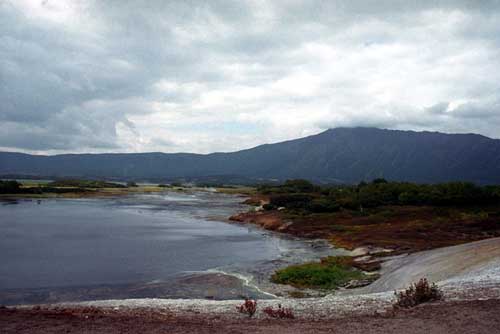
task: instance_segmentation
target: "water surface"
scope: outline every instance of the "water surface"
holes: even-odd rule
[[[259,294],[255,287],[246,286],[240,280],[220,274],[205,274],[225,272],[255,273],[255,268],[267,268],[271,264],[291,256],[312,255],[304,243],[276,236],[252,227],[227,223],[227,217],[236,212],[249,209],[239,204],[242,198],[210,192],[180,193],[170,192],[150,195],[145,194],[111,199],[51,199],[38,201],[22,200],[0,204],[0,303],[39,302],[109,298],[150,297],[177,298],[199,297],[206,298],[240,298],[241,294]]]

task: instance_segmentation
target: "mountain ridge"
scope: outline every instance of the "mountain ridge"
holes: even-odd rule
[[[271,179],[304,178],[320,182],[335,182],[352,183],[382,177],[393,180],[427,183],[453,181],[470,181],[483,184],[500,183],[500,140],[476,134],[449,134],[437,132],[422,132],[358,127],[329,129],[318,134],[271,144],[266,144],[234,152],[216,152],[207,154],[150,152],[146,153],[118,153],[37,155],[15,152],[0,152],[0,174],[19,174],[66,177],[117,178],[129,179],[192,178],[219,175],[235,175],[252,179]]]

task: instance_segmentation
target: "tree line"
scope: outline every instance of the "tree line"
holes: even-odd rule
[[[356,185],[345,185],[323,186],[315,185],[306,180],[288,180],[282,185],[263,185],[258,187],[258,192],[269,195],[270,203],[264,208],[271,209],[282,207],[293,209],[303,209],[313,212],[333,212],[343,209],[359,210],[388,205],[406,205],[459,206],[482,205],[500,203],[500,186],[481,186],[468,182],[454,182],[435,184],[419,184],[407,182],[390,182],[384,179],[376,179],[371,182],[362,182]]]

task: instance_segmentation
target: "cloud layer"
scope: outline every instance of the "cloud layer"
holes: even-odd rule
[[[72,152],[114,152],[177,151],[197,152],[230,151],[316,133],[336,126],[373,126],[398,129],[433,130],[448,132],[475,132],[500,139],[500,1],[234,1],[104,1],[0,0],[0,149],[47,153]]]

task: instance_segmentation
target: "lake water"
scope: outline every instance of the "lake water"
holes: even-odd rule
[[[239,211],[247,210],[239,197],[209,192],[145,194],[111,199],[45,199],[40,202],[27,200],[0,203],[0,304],[13,304],[86,300],[93,299],[155,297],[168,298],[213,298],[218,299],[239,298],[243,295],[265,297],[258,287],[237,277],[244,277],[256,282],[266,280],[270,270],[285,264],[313,258],[331,252],[325,248],[312,248],[309,243],[280,237],[253,227],[227,223],[227,217]]]

